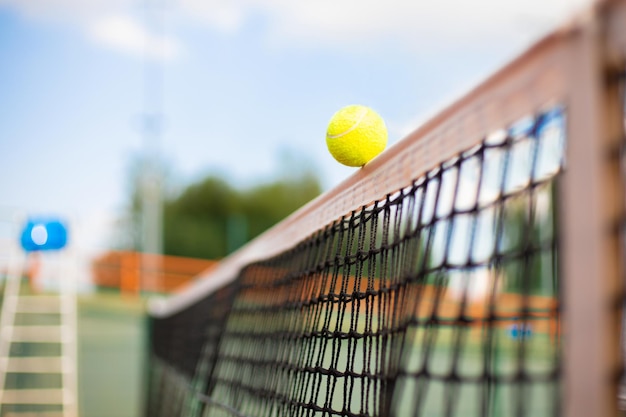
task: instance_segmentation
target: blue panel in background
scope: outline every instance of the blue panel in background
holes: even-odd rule
[[[59,250],[65,247],[67,243],[67,229],[62,221],[54,219],[29,219],[23,229],[21,236],[21,244],[23,249],[28,252],[37,251]]]

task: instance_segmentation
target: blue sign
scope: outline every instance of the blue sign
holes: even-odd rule
[[[529,323],[517,323],[509,326],[509,335],[512,339],[517,340],[530,338],[532,335],[532,329]]]
[[[22,231],[21,238],[21,246],[26,252],[39,251],[58,250],[65,247],[67,243],[67,229],[62,221],[55,219],[29,219]]]

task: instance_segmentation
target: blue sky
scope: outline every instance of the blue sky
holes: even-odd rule
[[[288,153],[308,158],[328,190],[355,171],[335,163],[325,148],[325,128],[334,111],[348,104],[365,104],[377,110],[388,123],[391,145],[399,140],[429,115],[490,73],[586,1],[514,0],[443,0],[439,1],[403,0],[305,0],[164,0],[151,19],[146,19],[142,2],[127,0],[49,0],[0,0],[0,213],[14,207],[35,214],[58,214],[80,219],[85,245],[103,250],[108,245],[110,222],[123,213],[128,198],[130,162],[143,150],[140,119],[144,106],[144,63],[163,69],[162,111],[165,122],[159,149],[171,175],[170,182],[180,186],[211,172],[218,172],[245,186],[274,176],[281,168],[281,158]],[[163,18],[164,26],[153,24]]]

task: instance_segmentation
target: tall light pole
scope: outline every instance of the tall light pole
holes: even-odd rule
[[[146,22],[149,31],[154,31],[156,36],[146,35],[144,58],[143,111],[142,119],[143,153],[140,181],[141,193],[141,249],[142,253],[141,270],[141,288],[150,291],[154,291],[159,287],[161,264],[160,259],[163,249],[162,235],[163,211],[162,205],[163,201],[162,191],[163,175],[160,156],[161,139],[163,129],[162,98],[163,90],[163,70],[158,58],[155,54],[163,47],[163,37],[159,36],[163,30],[163,11],[158,0],[153,2],[148,1],[145,6]]]

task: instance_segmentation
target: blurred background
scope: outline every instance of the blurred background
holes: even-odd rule
[[[333,113],[347,104],[363,104],[376,109],[387,122],[391,146],[448,102],[477,83],[584,4],[585,0],[526,0],[360,1],[213,0],[0,0],[0,233],[4,243],[16,239],[22,221],[29,216],[58,216],[66,220],[77,269],[78,297],[78,360],[79,406],[80,416],[141,416],[146,336],[144,305],[147,297],[166,295],[183,287],[218,261],[325,190],[330,189],[355,171],[335,162],[325,148],[325,128]],[[36,283],[38,291],[55,291],[58,279],[47,273],[44,256]],[[8,271],[9,256],[4,256],[0,271]]]

